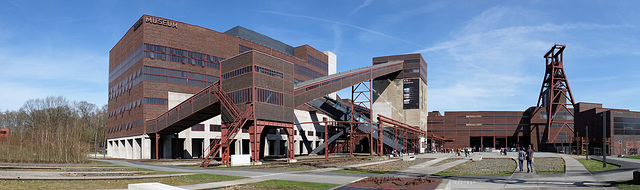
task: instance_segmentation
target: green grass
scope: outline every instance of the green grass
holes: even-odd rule
[[[616,187],[622,190],[640,190],[640,184],[634,184],[632,180],[628,180],[630,181],[617,182],[615,183]]]
[[[638,159],[640,159],[640,156],[624,156],[624,158]]]
[[[178,176],[162,178],[136,179],[110,180],[68,180],[70,181],[62,180],[0,180],[0,189],[126,189],[130,183],[144,183],[157,182],[175,186],[223,181],[242,179],[242,177],[206,174],[196,174],[192,175]]]
[[[604,168],[602,167],[603,163],[601,161],[595,160],[589,159],[591,160],[587,160],[579,158],[578,161],[582,163],[589,172],[594,172],[607,170],[616,169],[620,167],[616,165],[608,163],[606,168]]]
[[[376,171],[358,170],[352,170],[347,169],[343,170],[334,170],[329,172],[344,173],[348,173],[365,174],[384,174],[388,172],[389,171]]]
[[[297,190],[323,190],[330,189],[339,185],[337,184],[320,183],[302,182],[293,181],[275,180],[267,180],[269,181],[264,181],[256,183],[244,185],[242,185],[237,189],[244,189],[242,188],[253,189],[276,189]]]
[[[92,160],[90,161],[94,164],[103,165],[112,165],[112,163],[104,161]]]

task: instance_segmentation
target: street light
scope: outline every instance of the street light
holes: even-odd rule
[[[602,146],[603,164],[603,168],[606,168],[606,156],[607,152],[606,145],[606,112],[602,112],[603,122],[602,129],[603,127],[603,133]]]

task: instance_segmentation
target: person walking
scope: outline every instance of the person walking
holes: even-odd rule
[[[518,152],[519,158],[518,156],[520,170],[522,173],[523,169],[523,165],[526,154],[524,147],[521,147],[519,153]]]
[[[531,145],[529,145],[527,151],[526,150],[527,167],[527,172],[529,172],[534,170],[533,166],[534,158],[534,152],[531,147]]]

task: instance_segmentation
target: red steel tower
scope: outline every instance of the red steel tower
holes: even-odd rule
[[[537,137],[538,145],[546,145],[549,149],[552,144],[558,145],[558,143],[570,143],[574,132],[574,113],[573,109],[575,105],[574,99],[568,83],[565,71],[563,67],[563,52],[566,46],[555,44],[544,56],[546,63],[546,70],[540,93],[535,111],[532,115],[532,138]],[[541,122],[533,122],[538,119]],[[542,123],[545,119],[547,121]]]

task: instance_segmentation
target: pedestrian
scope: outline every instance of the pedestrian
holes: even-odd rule
[[[534,170],[533,166],[534,158],[534,152],[531,147],[531,145],[529,145],[527,151],[526,150],[527,167],[527,172],[529,172]]]
[[[464,149],[465,157],[468,157],[469,153],[469,152],[468,148],[466,148]]]
[[[456,149],[457,155],[458,156],[460,157],[461,155],[460,148],[458,148]]]
[[[523,165],[526,154],[524,147],[521,147],[518,155],[519,155],[518,159],[519,161],[520,171],[523,171]]]

